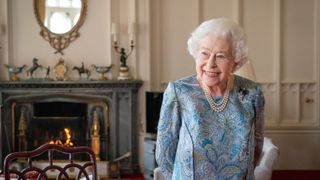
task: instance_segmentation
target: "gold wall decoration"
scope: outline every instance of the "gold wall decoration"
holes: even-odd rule
[[[96,156],[96,160],[100,160],[100,125],[99,121],[98,112],[97,110],[94,110],[93,114],[93,118],[91,128],[91,147],[93,151]]]
[[[20,113],[18,128],[19,132],[18,137],[19,135],[19,151],[23,151],[27,150],[26,132],[27,126],[27,125],[25,117],[24,110],[21,110],[21,115]]]
[[[59,7],[53,7],[47,6],[47,3],[43,0],[33,0],[34,10],[35,15],[38,23],[39,24],[41,29],[40,34],[45,40],[49,42],[50,46],[54,48],[56,50],[54,54],[59,53],[63,55],[63,50],[69,46],[71,42],[77,39],[80,35],[78,31],[85,19],[87,11],[87,0],[81,0],[81,6],[77,8],[69,7],[71,8]],[[74,12],[76,10],[81,13],[80,14],[79,18],[70,28],[66,27],[67,30],[63,31],[58,31],[51,27],[49,21],[50,21],[49,16],[53,13],[57,12],[60,13],[61,11],[65,11],[65,12],[68,16]],[[70,8],[70,12],[66,10]],[[60,9],[59,12],[55,9]],[[75,17],[71,17],[72,20]],[[60,25],[61,27],[61,22]]]

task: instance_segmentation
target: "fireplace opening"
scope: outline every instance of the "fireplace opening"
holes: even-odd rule
[[[62,102],[41,102],[37,103],[34,103],[33,106],[34,116],[41,117],[60,117],[79,117],[86,116],[86,114],[87,104],[85,103]]]
[[[14,115],[12,123],[14,128],[12,132],[13,151],[19,151],[32,150],[46,143],[57,144],[64,146],[90,146],[96,155],[97,159],[104,160],[108,160],[109,158],[106,153],[100,153],[102,152],[106,152],[108,147],[108,107],[106,103],[99,103],[88,101],[84,101],[80,99],[54,101],[50,98],[48,99],[42,99],[41,101],[16,103],[14,106]]]
[[[37,147],[43,144],[53,142],[57,144],[68,146],[73,146],[86,145],[85,136],[86,128],[85,130],[84,124],[85,118],[83,117],[45,117],[33,117],[32,120],[33,127],[31,133],[31,137],[33,141],[32,147]],[[32,138],[37,137],[39,138]]]
[[[22,108],[17,130],[19,138],[18,137],[19,150],[31,150],[42,145],[42,144],[49,143],[59,144],[65,146],[84,146],[88,145],[88,141],[86,137],[88,130],[88,113],[87,111],[88,107],[87,103],[71,102],[38,102],[32,104],[31,112],[26,110],[30,108]]]

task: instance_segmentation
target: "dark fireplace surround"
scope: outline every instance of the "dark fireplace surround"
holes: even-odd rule
[[[100,149],[99,156],[101,161],[110,161],[128,152],[132,153],[131,157],[121,162],[121,174],[126,175],[139,173],[138,128],[137,111],[138,113],[138,90],[143,82],[137,80],[131,81],[104,81],[41,82],[23,81],[19,82],[5,81],[0,81],[0,98],[1,112],[0,145],[1,151],[0,156],[1,168],[5,156],[10,152],[33,149],[52,140],[60,140],[65,143],[64,127],[70,129],[71,141],[75,146],[87,146],[91,147],[92,137],[92,130],[94,119],[98,119],[100,140],[99,139]]]

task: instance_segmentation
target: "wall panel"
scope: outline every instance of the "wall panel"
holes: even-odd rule
[[[151,11],[152,21],[151,19],[152,52],[151,57],[155,62],[152,69],[159,68],[158,75],[154,76],[157,83],[157,88],[163,89],[168,81],[178,79],[187,75],[194,74],[195,72],[195,68],[194,61],[187,51],[187,45],[186,43],[191,31],[198,25],[198,1],[189,1],[179,0],[172,1],[170,0],[163,0],[159,1],[151,1]]]
[[[299,93],[299,85],[297,84],[283,84],[281,88],[281,96],[280,103],[281,101],[280,107],[281,115],[280,113],[281,122],[282,124],[286,124],[289,125],[293,123],[294,124],[298,124],[299,122],[299,101],[298,97]]]
[[[181,6],[185,0],[177,0],[173,1],[169,0],[165,0],[161,1],[162,5],[161,28],[161,35],[162,45],[161,50],[162,58],[160,62],[162,64],[161,69],[161,81],[165,82],[176,79],[195,72],[194,67],[194,62],[192,58],[187,51],[187,47],[186,43],[190,33],[197,24],[196,16],[197,11],[194,7],[192,2]],[[181,68],[183,64],[183,68]]]
[[[208,20],[214,18],[224,17],[231,18],[232,20],[233,14],[233,0],[222,0],[224,1],[218,0],[199,0],[200,4],[200,9],[199,13],[200,15],[201,21]]]
[[[262,84],[262,89],[264,94],[265,100],[265,122],[266,126],[276,126],[278,123],[278,117],[276,111],[277,113],[277,110],[278,106],[276,106],[277,98],[276,94],[277,92],[277,86],[273,83],[266,83]]]
[[[315,22],[315,13],[314,11],[315,1],[286,0],[283,0],[281,6],[281,13],[282,17],[281,22],[281,38],[282,42],[281,47],[282,51],[281,78],[282,81],[311,81],[315,80],[315,73],[313,68],[316,64],[315,63],[315,52],[314,54],[315,46],[314,48],[316,39],[314,30],[317,22]]]
[[[260,1],[244,0],[242,6],[242,24],[247,34],[250,59],[254,66],[257,78],[259,81],[268,82],[274,82],[276,79],[276,70],[275,66],[277,65],[275,61],[274,55],[275,51],[274,46],[275,27],[274,16],[274,6],[273,1]]]
[[[315,84],[305,83],[304,82],[301,86],[300,95],[300,112],[301,110],[300,119],[301,123],[307,124],[309,123],[310,124],[314,123],[315,124],[319,124],[319,120],[318,122],[317,117],[318,110],[316,106],[315,100],[317,99],[317,89]]]

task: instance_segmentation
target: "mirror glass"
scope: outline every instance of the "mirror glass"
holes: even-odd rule
[[[46,28],[48,28],[51,32],[61,34],[65,33],[71,30],[78,21],[80,16],[81,8],[81,0],[42,0],[43,2],[42,7],[39,6],[38,11],[40,17],[42,22]]]
[[[58,51],[54,52],[63,54],[62,50],[69,46],[71,41],[75,40],[79,35],[78,31],[80,27],[83,23],[86,13],[87,7],[87,0],[34,0],[34,9],[36,18],[41,28],[40,34],[45,40],[49,41],[50,45]]]

